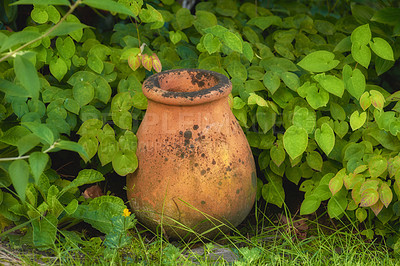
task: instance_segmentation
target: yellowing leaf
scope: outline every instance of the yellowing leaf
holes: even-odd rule
[[[152,62],[153,62],[150,56],[146,54],[142,54],[141,57],[141,59],[143,67],[149,71],[151,71],[152,67]]]
[[[141,64],[141,60],[140,55],[131,54],[128,58],[128,64],[130,68],[134,71],[135,71],[139,68]]]
[[[153,69],[157,72],[161,72],[162,70],[162,65],[158,57],[154,52],[152,56],[151,55]]]

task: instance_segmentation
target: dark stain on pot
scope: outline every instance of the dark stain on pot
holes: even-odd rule
[[[196,163],[194,165],[195,167],[199,167],[197,166],[200,164]]]
[[[205,201],[201,201],[201,203],[203,206],[206,202]]]
[[[184,134],[184,136],[187,140],[188,139],[192,138],[192,132],[190,130],[186,130]]]
[[[208,167],[207,170],[208,171],[212,170]]]
[[[227,168],[226,166],[226,170],[227,172],[232,171],[232,169],[229,165]]]
[[[204,152],[203,154],[202,152],[201,157],[203,157],[204,159],[205,155]]]
[[[201,170],[201,175],[205,175],[206,174],[206,170],[202,169],[204,170]]]
[[[183,135],[183,131],[179,131],[179,134],[182,135]]]
[[[236,194],[239,194],[240,193],[240,189],[237,189],[236,192]]]
[[[215,165],[216,163],[215,159],[213,159],[212,164]]]
[[[198,125],[194,125],[193,128],[193,130],[196,130],[200,127]]]

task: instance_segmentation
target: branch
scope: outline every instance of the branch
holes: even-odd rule
[[[49,30],[39,37],[33,40],[32,40],[13,51],[4,56],[5,57],[0,58],[0,62],[2,62],[28,46],[46,37],[56,29],[57,29],[62,22],[64,22],[68,15],[69,15],[76,9],[79,4],[81,4],[82,0],[77,0],[70,8],[70,10],[62,17],[58,23],[49,29]]]

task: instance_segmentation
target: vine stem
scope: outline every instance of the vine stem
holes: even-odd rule
[[[50,35],[53,31],[59,27],[62,22],[64,22],[68,15],[69,15],[76,9],[78,5],[82,3],[82,0],[77,0],[70,8],[68,12],[63,16],[57,24],[52,27],[46,32],[42,35],[33,40],[30,41],[13,51],[12,51],[6,55],[4,57],[0,58],[0,62],[2,62],[8,58],[14,55],[18,52],[30,45]]]
[[[20,160],[27,159],[31,156],[29,155],[25,155],[27,156],[12,157],[4,158],[0,158],[0,162],[3,161],[9,161]],[[55,146],[59,143],[57,142],[56,142],[52,144],[49,148],[44,151],[43,152],[43,153],[47,153],[51,151],[51,150],[55,148]]]

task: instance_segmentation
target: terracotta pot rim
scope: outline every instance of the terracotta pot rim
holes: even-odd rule
[[[228,77],[217,72],[199,69],[172,69],[174,70],[169,70],[158,73],[151,76],[144,81],[142,88],[144,94],[149,100],[169,105],[196,105],[214,101],[228,96],[232,89],[232,85]],[[172,91],[166,86],[161,86],[160,82],[164,79],[175,79],[181,77],[185,77],[187,80],[188,74],[191,78],[191,84],[197,83],[200,88],[201,86],[200,82],[205,79],[212,79],[217,83],[213,86],[193,91]]]

